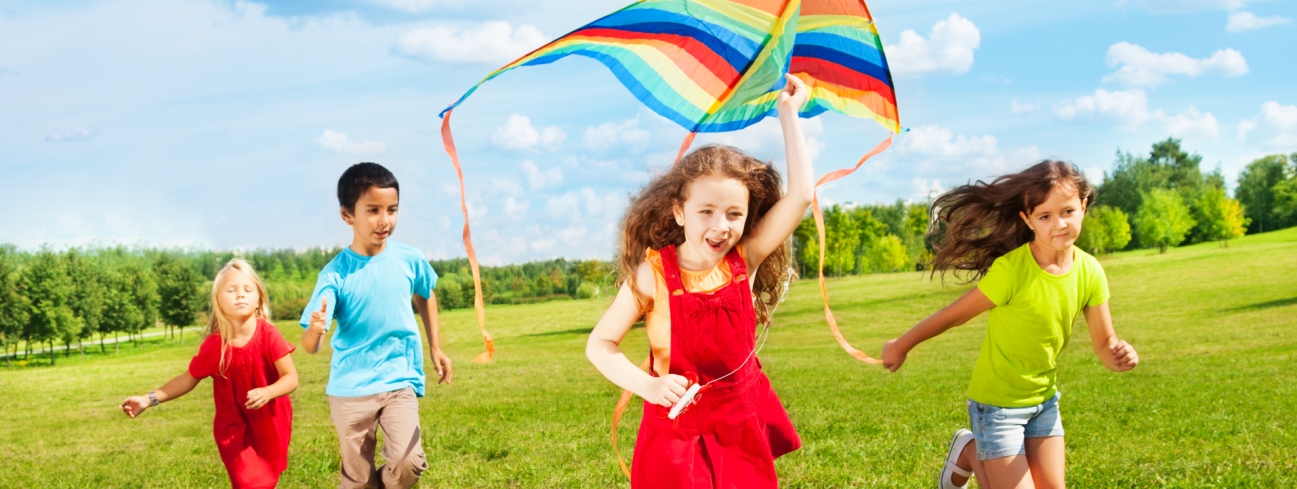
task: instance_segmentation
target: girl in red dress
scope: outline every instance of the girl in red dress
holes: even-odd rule
[[[783,194],[780,175],[773,167],[730,147],[706,146],[684,157],[668,172],[653,179],[628,208],[621,233],[618,296],[590,334],[587,356],[607,379],[646,400],[630,473],[632,488],[777,488],[773,459],[800,447],[800,439],[755,356],[757,323],[767,323],[790,274],[788,240],[814,198],[813,172],[797,113],[807,97],[807,89],[799,79],[788,76],[788,88],[779,94],[778,109],[788,160],[788,193]],[[651,351],[647,373],[628,360],[618,345],[639,318],[644,318]],[[701,388],[691,400],[680,401],[695,383]],[[669,411],[679,401],[683,412],[672,419]]]
[[[203,378],[212,377],[215,407],[214,438],[234,489],[274,488],[286,467],[288,446],[291,434],[292,408],[288,395],[298,387],[297,375],[290,354],[294,349],[267,319],[270,315],[266,288],[251,266],[244,260],[236,258],[227,263],[215,277],[211,297],[211,315],[205,339],[186,371],[163,386],[145,395],[129,397],[119,406],[132,419],[148,408],[181,396],[192,390]]]

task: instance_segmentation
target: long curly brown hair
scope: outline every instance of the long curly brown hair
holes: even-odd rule
[[[679,245],[685,241],[684,228],[675,222],[673,207],[687,200],[688,184],[703,176],[716,176],[736,179],[749,190],[749,206],[744,228],[745,234],[757,231],[765,215],[783,195],[781,176],[771,164],[759,160],[733,147],[718,145],[708,145],[689,153],[665,173],[655,176],[639,194],[633,197],[622,222],[618,257],[618,286],[627,283],[635,285],[635,271],[644,258],[645,249],[659,249],[670,244]],[[790,279],[790,244],[786,241],[761,262],[751,282],[758,324],[769,322],[770,314],[781,298],[783,284]],[[643,300],[636,295],[638,305],[643,309]]]
[[[985,276],[994,260],[1032,240],[1034,234],[1018,214],[1030,215],[1056,187],[1076,191],[1085,208],[1089,208],[1095,197],[1094,189],[1074,165],[1063,161],[1045,160],[1017,173],[997,177],[989,184],[983,181],[958,187],[937,197],[930,207],[931,224],[927,236],[934,248],[934,256],[930,264],[933,275],[954,270],[957,276],[964,275],[968,283]]]

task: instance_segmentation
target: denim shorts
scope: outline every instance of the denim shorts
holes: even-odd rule
[[[1064,432],[1058,404],[1060,394],[1056,393],[1053,397],[1038,405],[1018,408],[1008,408],[979,403],[970,399],[967,403],[971,429],[977,445],[977,455],[980,460],[988,460],[1017,455],[1025,455],[1025,438],[1063,436]]]

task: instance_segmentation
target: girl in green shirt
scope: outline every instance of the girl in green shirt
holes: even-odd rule
[[[939,488],[963,488],[974,474],[985,488],[1064,488],[1064,441],[1056,387],[1057,355],[1067,343],[1075,317],[1084,312],[1095,353],[1110,370],[1121,372],[1135,368],[1139,358],[1133,347],[1115,336],[1108,306],[1109,293],[1103,269],[1095,258],[1072,245],[1080,234],[1085,211],[1094,200],[1094,190],[1072,163],[1046,160],[1018,173],[955,188],[933,201],[934,272],[968,272],[979,284],[953,303],[921,321],[907,332],[883,345],[883,365],[894,372],[903,364],[910,349],[989,310],[988,326],[967,395],[971,431],[960,429],[955,435],[939,481]]]

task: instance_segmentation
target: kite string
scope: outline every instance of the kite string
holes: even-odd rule
[[[463,232],[463,238],[474,282],[475,293],[474,302],[477,323],[482,334],[486,350],[471,360],[477,363],[484,363],[492,359],[495,350],[492,336],[485,328],[484,307],[479,265],[471,238],[468,209],[466,203],[465,189],[461,166],[450,130],[450,122],[453,109],[447,109],[443,114],[441,132],[444,147],[455,169],[460,189],[461,207],[465,220]]]
[[[829,304],[827,289],[823,270],[826,251],[826,232],[823,214],[818,199],[818,192],[813,198],[811,207],[816,226],[819,242],[818,280],[824,305],[825,318],[836,340],[845,351],[859,360],[874,364],[881,364],[882,362],[851,346],[842,335]],[[887,138],[863,156],[854,167],[836,170],[825,175],[815,184],[816,188],[850,174],[860,168],[864,162],[889,148],[892,142],[893,135],[889,134]]]

